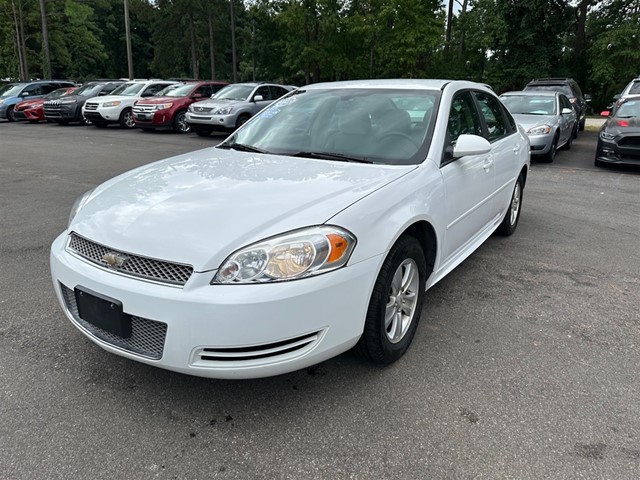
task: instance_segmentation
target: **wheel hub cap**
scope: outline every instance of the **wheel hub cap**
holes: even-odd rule
[[[385,310],[385,330],[388,340],[392,343],[398,343],[407,333],[414,317],[418,296],[419,274],[417,266],[414,260],[410,259],[406,259],[398,268],[393,277],[390,289],[389,296]]]

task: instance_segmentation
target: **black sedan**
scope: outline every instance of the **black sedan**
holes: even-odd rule
[[[640,96],[634,96],[623,99],[614,111],[603,111],[600,115],[609,117],[600,129],[595,160],[595,166],[602,166],[606,164],[631,165],[640,166]]]

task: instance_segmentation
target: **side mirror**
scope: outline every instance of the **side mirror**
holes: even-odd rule
[[[255,102],[263,101],[264,99],[265,98],[261,95],[255,95],[253,99],[254,103]]]
[[[570,114],[574,111],[571,109],[566,107],[562,109],[561,114],[564,115]]]
[[[24,92],[21,92],[19,96],[22,97],[26,97],[30,96],[30,93],[26,91],[22,91]]]
[[[587,94],[584,94],[584,98],[585,102],[590,102],[592,99],[591,95]]]
[[[600,112],[600,116],[607,117],[609,117],[611,112],[609,110],[605,110]]]
[[[481,155],[489,153],[491,150],[491,145],[485,138],[475,135],[462,134],[458,138],[456,144],[453,149],[453,157],[456,158],[473,155]]]
[[[102,92],[101,90],[98,94],[98,96],[105,96],[109,93],[103,90]]]

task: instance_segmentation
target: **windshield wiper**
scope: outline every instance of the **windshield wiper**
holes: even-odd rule
[[[319,159],[334,160],[346,162],[362,163],[371,164],[374,162],[364,157],[355,157],[338,153],[326,152],[301,151],[288,155],[294,157],[301,157]]]
[[[240,151],[265,154],[270,153],[265,150],[260,149],[250,145],[238,143],[231,144],[221,144],[217,146],[217,148],[232,149]]]

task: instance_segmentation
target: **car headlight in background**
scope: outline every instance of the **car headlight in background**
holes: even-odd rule
[[[109,101],[111,102],[106,102],[102,104],[102,107],[106,108],[108,107],[112,107],[119,106],[121,103],[121,101]]]
[[[228,115],[232,113],[233,109],[233,107],[221,107],[214,112],[215,115]]]
[[[86,202],[91,195],[95,189],[91,189],[80,196],[76,199],[72,207],[69,217],[68,224],[68,228],[72,221],[78,212]]]
[[[336,226],[315,226],[273,237],[238,250],[226,259],[211,282],[211,284],[250,284],[285,281],[303,278],[338,269],[346,264],[356,244],[356,238],[349,232]]]
[[[153,109],[158,110],[168,109],[171,108],[173,105],[173,103],[166,103],[162,104],[158,104],[154,105],[155,108]]]
[[[530,129],[527,132],[528,135],[545,135],[550,133],[552,129],[549,125],[542,125]]]
[[[610,134],[605,131],[601,131],[600,134],[600,138],[603,140],[608,141],[612,141],[615,139],[615,135]]]

